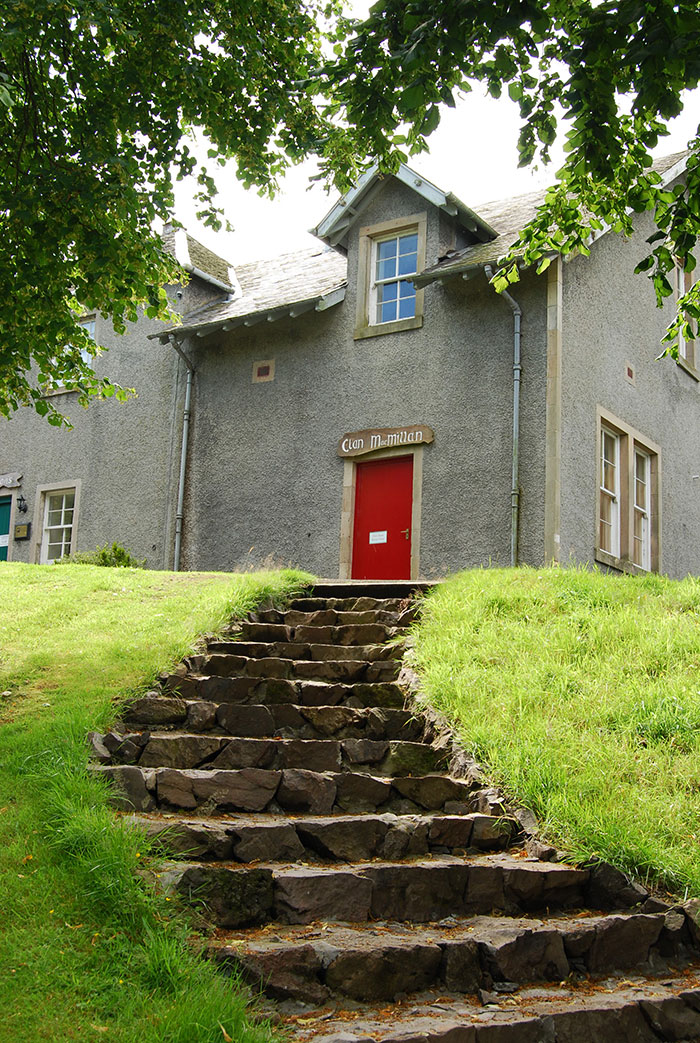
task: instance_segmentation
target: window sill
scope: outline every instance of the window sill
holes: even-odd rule
[[[676,360],[678,366],[691,376],[695,381],[700,382],[700,372],[686,360],[680,357]]]
[[[353,336],[355,340],[364,339],[381,335],[399,332],[401,331],[421,328],[423,324],[423,315],[418,315],[413,317],[375,325],[358,326],[355,330]]]
[[[594,557],[596,561],[609,567],[628,574],[641,576],[650,575],[649,571],[625,559],[620,558],[598,549],[596,549]]]

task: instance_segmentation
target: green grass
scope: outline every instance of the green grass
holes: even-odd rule
[[[600,857],[679,894],[700,895],[700,580],[691,577],[679,582],[657,577],[612,577],[584,570],[522,569],[470,571],[451,578],[428,598],[415,650],[427,697],[454,722],[464,742],[511,798],[535,810],[550,838],[578,856]]]
[[[214,632],[231,614],[242,615],[267,595],[284,596],[312,578],[292,571],[241,575],[156,572],[71,565],[59,567],[0,565],[0,979],[2,986],[1,1043],[108,1039],[120,1043],[222,1043],[228,1036],[238,1043],[260,1043],[271,1038],[270,1028],[246,1010],[245,992],[199,957],[185,918],[173,913],[173,902],[153,892],[140,868],[148,864],[149,854],[138,831],[117,823],[107,804],[105,787],[87,773],[86,731],[106,727],[124,698],[152,683],[156,674],[186,653],[201,632]]]

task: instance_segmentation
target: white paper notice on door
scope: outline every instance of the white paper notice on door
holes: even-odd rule
[[[387,531],[374,531],[369,533],[369,544],[383,544],[387,543]]]

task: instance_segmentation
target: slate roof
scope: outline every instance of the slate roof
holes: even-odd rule
[[[347,259],[338,252],[321,247],[312,248],[285,254],[273,259],[261,260],[235,267],[240,290],[233,298],[221,298],[186,314],[181,325],[169,329],[158,335],[163,340],[170,334],[203,334],[225,325],[236,326],[255,316],[282,314],[298,314],[317,305],[334,292],[343,290],[347,280]]]
[[[416,286],[421,287],[440,279],[482,267],[488,264],[493,265],[508,252],[524,226],[533,219],[539,206],[543,203],[547,188],[504,200],[488,202],[474,207],[479,216],[498,232],[497,237],[489,242],[476,244],[455,252],[437,263],[426,268],[414,281]],[[687,152],[679,152],[656,160],[653,164],[653,169],[662,175],[672,171],[687,156]]]

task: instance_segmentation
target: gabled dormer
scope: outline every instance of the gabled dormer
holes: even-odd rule
[[[447,252],[490,241],[496,237],[496,231],[452,193],[445,192],[402,163],[395,174],[382,174],[375,164],[332,208],[312,232],[333,248],[348,254],[348,300],[355,298],[355,340],[419,328],[423,325],[424,290],[415,286],[415,279],[427,266],[434,265]]]

